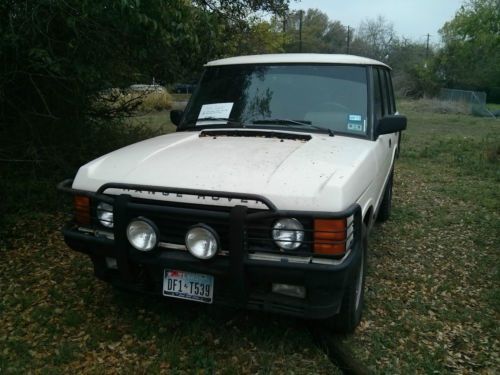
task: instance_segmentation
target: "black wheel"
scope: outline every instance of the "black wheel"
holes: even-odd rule
[[[391,171],[388,182],[386,186],[381,204],[379,210],[377,217],[377,222],[384,222],[388,220],[390,216],[392,205],[392,199],[393,177],[394,173],[395,172]]]
[[[342,301],[341,308],[338,314],[324,321],[332,332],[345,334],[354,332],[356,327],[360,324],[364,302],[364,292],[367,256],[367,232],[366,227],[363,223],[363,232],[361,253],[356,266],[356,270],[351,277],[349,285],[346,289]]]

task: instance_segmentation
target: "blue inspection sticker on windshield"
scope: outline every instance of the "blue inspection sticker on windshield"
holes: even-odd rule
[[[362,115],[350,114],[347,119],[347,130],[357,132],[364,132],[364,123]]]

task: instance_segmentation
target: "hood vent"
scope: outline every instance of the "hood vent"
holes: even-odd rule
[[[228,137],[241,137],[264,138],[274,138],[292,140],[304,141],[308,141],[312,138],[310,135],[294,133],[282,132],[271,131],[251,130],[218,130],[202,131],[198,137],[217,137],[221,136]]]

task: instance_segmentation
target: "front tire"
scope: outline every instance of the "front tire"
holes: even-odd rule
[[[388,220],[390,216],[392,207],[392,199],[393,181],[394,171],[392,170],[390,174],[389,179],[387,183],[377,217],[377,222],[384,222]]]
[[[336,333],[346,334],[353,333],[361,320],[364,303],[364,290],[366,273],[367,255],[367,228],[363,223],[362,236],[362,242],[360,258],[357,264],[356,270],[353,274],[349,283],[344,293],[340,310],[338,314],[330,318],[326,319],[325,323],[330,329],[332,331]]]

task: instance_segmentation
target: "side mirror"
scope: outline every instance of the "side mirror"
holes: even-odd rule
[[[184,111],[180,110],[171,110],[170,113],[170,119],[172,123],[176,126],[177,126],[180,124]]]
[[[379,120],[376,129],[376,135],[389,134],[402,131],[406,129],[407,125],[407,117],[400,115],[387,115]]]

